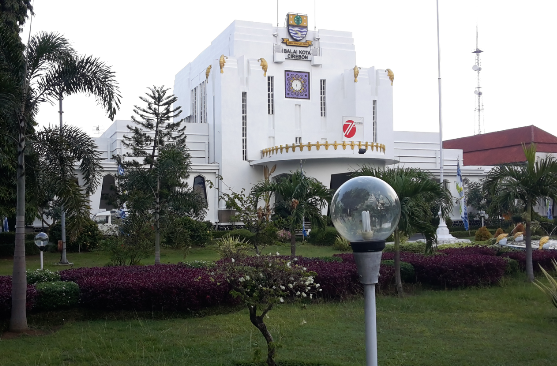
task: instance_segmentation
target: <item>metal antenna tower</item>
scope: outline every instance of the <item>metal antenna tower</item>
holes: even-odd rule
[[[480,55],[483,51],[478,48],[478,29],[476,26],[476,49],[471,53],[475,53],[475,64],[472,68],[477,74],[477,85],[474,92],[476,95],[477,103],[475,109],[475,115],[477,112],[477,117],[478,129],[477,134],[482,134],[482,121],[481,119],[484,108],[483,104],[481,87],[480,84],[480,73],[482,69],[481,64]],[[485,131],[485,125],[484,128]]]

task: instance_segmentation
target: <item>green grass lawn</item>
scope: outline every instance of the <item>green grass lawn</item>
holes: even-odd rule
[[[557,350],[554,346],[557,342],[557,311],[540,291],[520,277],[506,280],[500,287],[446,291],[417,290],[405,299],[383,296],[377,298],[378,347],[379,365],[553,365],[557,356]],[[29,323],[44,330],[57,329],[53,333],[41,336],[22,336],[16,339],[0,340],[0,365],[197,365],[201,366],[230,365],[233,360],[249,361],[257,349],[265,356],[264,339],[250,323],[245,309],[232,312],[216,312],[204,317],[142,313],[87,313],[80,311],[30,314]],[[355,298],[347,301],[312,304],[305,309],[295,304],[281,305],[270,312],[267,322],[273,335],[280,345],[277,360],[321,361],[325,365],[365,365],[363,299]]]
[[[212,261],[220,259],[213,245],[201,248],[195,247],[191,249],[184,259],[185,250],[165,249],[161,249],[161,262],[174,264],[179,262],[199,260]],[[109,257],[104,251],[96,251],[92,252],[67,253],[68,261],[72,263],[74,268],[83,267],[105,266],[109,261]],[[297,243],[297,255],[310,257],[329,256],[335,253],[341,253],[332,249],[332,247],[319,246],[315,246],[305,243]],[[69,268],[69,266],[61,266],[56,264],[60,259],[60,253],[52,253],[44,252],[44,268],[56,271]],[[262,253],[278,253],[286,255],[290,254],[290,244],[263,247]],[[13,262],[12,258],[0,258],[0,275],[11,275],[13,270]],[[26,256],[26,261],[27,269],[32,270],[40,268],[40,255]],[[141,261],[142,264],[154,264],[154,248],[153,254],[148,258]]]

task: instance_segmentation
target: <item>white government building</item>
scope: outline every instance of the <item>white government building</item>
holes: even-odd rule
[[[224,224],[228,221],[229,213],[223,201],[219,201],[217,188],[224,191],[231,189],[238,193],[244,187],[248,192],[253,184],[263,180],[263,167],[277,166],[272,178],[299,169],[302,162],[305,174],[319,179],[325,186],[336,189],[348,178],[348,174],[364,164],[380,167],[394,164],[425,169],[439,177],[439,133],[393,131],[393,88],[397,85],[391,70],[367,65],[357,65],[354,41],[350,32],[323,30],[312,31],[308,29],[308,16],[301,14],[287,14],[286,27],[276,27],[270,24],[235,20],[197,57],[176,74],[173,90],[183,111],[181,118],[186,117],[187,142],[192,158],[192,170],[189,183],[206,195],[208,206],[207,221]],[[125,153],[122,141],[130,121],[116,120],[96,141],[103,158],[104,176],[102,190],[108,190],[118,169],[112,155]],[[456,198],[455,184],[457,159],[462,163],[462,150],[444,149],[444,177]],[[464,166],[462,175],[472,180],[480,179],[491,167]],[[101,197],[101,188],[91,196],[92,213],[112,209]],[[208,180],[217,183],[214,189],[204,183]],[[460,218],[456,205],[451,217]],[[366,149],[365,154],[360,154],[359,149]],[[216,178],[222,175],[223,183]]]

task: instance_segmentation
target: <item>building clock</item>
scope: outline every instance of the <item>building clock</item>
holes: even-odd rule
[[[285,71],[285,98],[302,99],[310,99],[310,77],[309,72],[291,71]]]

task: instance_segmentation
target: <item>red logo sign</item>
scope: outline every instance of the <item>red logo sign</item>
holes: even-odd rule
[[[356,132],[356,126],[354,121],[352,120],[348,120],[344,122],[343,126],[343,130],[344,136],[347,138],[353,138]]]

